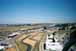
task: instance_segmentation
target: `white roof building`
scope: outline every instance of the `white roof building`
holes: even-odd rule
[[[0,50],[5,48],[4,47],[4,46],[0,46]]]
[[[49,49],[51,50],[62,51],[62,45],[60,45],[60,42],[59,44],[58,39],[54,38],[55,40],[55,42],[53,42],[53,35],[52,34],[48,34],[46,40],[45,45],[46,43],[46,50],[50,50]]]
[[[17,32],[15,32],[11,34],[8,36],[13,36],[21,33]]]

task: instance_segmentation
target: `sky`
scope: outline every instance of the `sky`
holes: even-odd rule
[[[18,24],[33,23],[74,23],[72,22],[76,23],[76,0],[0,0],[0,24]]]

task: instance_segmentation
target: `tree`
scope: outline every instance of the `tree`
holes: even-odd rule
[[[43,28],[46,29],[48,28],[44,26]]]

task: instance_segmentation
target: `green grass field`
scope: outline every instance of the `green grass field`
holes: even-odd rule
[[[27,47],[27,45],[26,45],[21,42],[17,40],[15,41],[17,42],[15,42],[19,50],[20,51],[26,51]]]
[[[0,32],[11,31],[11,32],[14,31],[20,30],[22,28],[29,29],[33,27],[27,26],[18,26],[16,27],[0,27]]]

